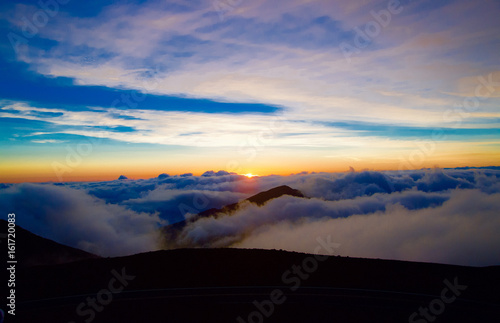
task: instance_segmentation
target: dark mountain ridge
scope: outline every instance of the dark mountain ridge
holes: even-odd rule
[[[77,319],[78,323],[88,317],[77,317],[75,310],[90,299],[99,299],[99,293],[113,282],[115,289],[120,285],[117,276],[125,277],[123,290],[112,295],[112,301],[103,306],[104,310],[95,313],[95,322],[238,322],[240,316],[247,323],[249,315],[258,309],[255,304],[266,304],[268,312],[272,292],[277,290],[283,293],[285,302],[273,306],[273,310],[266,322],[408,322],[411,315],[440,298],[448,283],[461,285],[461,292],[439,317],[439,322],[493,322],[500,311],[499,280],[500,266],[481,268],[413,262],[331,256],[312,267],[314,255],[274,250],[240,249],[178,249],[145,253],[124,257],[92,259],[64,264],[26,268],[19,273],[19,311],[23,318],[20,322],[66,322]],[[454,296],[448,288],[446,297]]]
[[[39,265],[52,265],[87,259],[100,258],[99,256],[84,251],[79,249],[70,247],[56,242],[52,240],[41,237],[25,229],[18,225],[16,225],[15,237],[16,257],[19,260],[18,263],[20,267],[27,267]],[[7,228],[8,222],[0,218],[0,226],[3,228]]]
[[[166,245],[171,241],[175,241],[185,226],[201,218],[212,217],[216,218],[223,215],[230,215],[240,208],[244,204],[249,202],[261,206],[273,199],[286,195],[303,198],[305,198],[303,193],[286,185],[282,185],[256,194],[239,202],[227,205],[219,209],[213,208],[203,211],[192,217],[176,223],[168,225],[162,228],[162,236]]]
[[[197,216],[202,217],[216,216],[220,214],[229,214],[233,212],[239,208],[245,201],[261,206],[273,199],[286,195],[304,198],[305,196],[298,190],[288,187],[290,186],[283,185],[271,189],[266,191],[261,192],[246,199],[237,203],[232,204],[225,206],[220,209],[214,208],[201,212]]]
[[[500,313],[499,279],[500,266],[472,267],[428,263],[333,256],[328,257],[288,251],[248,249],[181,249],[157,251],[122,257],[102,258],[77,249],[68,247],[38,236],[16,225],[16,255],[20,261],[16,274],[17,322],[117,322],[240,322],[239,317],[246,322],[254,311],[270,313],[266,322],[332,322],[332,318],[342,322],[406,322],[412,314],[436,304],[445,295],[448,301],[438,320],[444,322],[496,322]],[[276,291],[282,294],[283,303],[268,305]]]

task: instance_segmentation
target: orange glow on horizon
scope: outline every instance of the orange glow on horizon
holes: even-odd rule
[[[91,182],[116,180],[121,174],[133,180],[154,178],[163,173],[173,176],[188,173],[198,176],[209,170],[217,171],[222,170],[243,175],[250,179],[260,176],[279,175],[283,176],[304,172],[321,172],[336,173],[347,172],[352,166],[356,171],[369,170],[375,171],[396,170],[407,170],[438,167],[443,168],[496,166],[500,165],[500,153],[490,149],[479,149],[475,153],[447,151],[429,157],[421,163],[414,165],[408,162],[402,164],[401,160],[395,156],[385,156],[377,158],[359,155],[356,159],[347,160],[341,156],[334,156],[326,158],[321,156],[297,156],[293,159],[291,155],[275,156],[264,156],[252,162],[238,160],[234,163],[229,163],[230,158],[226,156],[218,156],[218,158],[205,158],[201,164],[198,158],[189,156],[186,160],[179,158],[142,158],[126,159],[110,158],[88,159],[77,167],[71,167],[65,164],[63,158],[55,159],[68,168],[59,178],[51,165],[54,159],[48,158],[41,158],[28,160],[17,158],[12,158],[0,160],[0,183],[47,182]],[[406,152],[400,152],[404,156]]]

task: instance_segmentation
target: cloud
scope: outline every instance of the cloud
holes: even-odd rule
[[[445,195],[433,194],[426,194],[421,192],[409,191],[404,193],[384,194],[376,194],[372,196],[365,196],[352,199],[345,199],[334,201],[328,201],[316,198],[306,199],[288,196],[284,196],[270,201],[262,207],[249,203],[244,204],[236,213],[216,218],[212,217],[200,219],[189,224],[184,230],[179,240],[181,246],[222,246],[219,240],[228,241],[228,237],[233,237],[233,241],[240,241],[255,230],[284,221],[296,222],[305,221],[314,221],[326,218],[346,218],[354,215],[369,214],[385,210],[388,205],[401,204],[410,209],[414,209],[439,206],[449,198]]]
[[[500,220],[497,216],[500,194],[498,177],[500,173],[496,170],[435,170],[408,172],[369,172],[337,174],[299,174],[286,177],[264,177],[259,180],[269,182],[262,186],[273,185],[280,181],[316,196],[308,199],[286,196],[271,200],[262,207],[246,202],[236,212],[215,217],[200,218],[187,224],[178,235],[176,240],[167,242],[168,248],[187,247],[223,247],[272,248],[309,252],[313,252],[316,242],[316,237],[330,235],[343,246],[342,255],[470,265],[485,265],[500,264],[498,239],[496,233],[500,228]]]
[[[398,204],[388,204],[385,211],[380,211],[367,215],[355,215],[345,218],[325,218],[314,221],[293,222],[289,220],[277,222],[272,226],[263,227],[232,245],[236,247],[251,248],[277,248],[308,252],[312,252],[317,245],[316,238],[330,235],[332,240],[342,245],[337,251],[342,255],[358,257],[380,258],[479,266],[500,265],[500,238],[497,233],[500,229],[500,219],[497,214],[500,204],[500,193],[489,195],[478,190],[456,190],[451,193],[450,199],[440,206],[414,210],[410,210]]]
[[[76,13],[62,12],[39,32],[41,38],[56,41],[55,45],[48,48],[39,48],[32,44],[29,51],[19,56],[19,60],[29,63],[41,75],[71,77],[80,85],[102,85],[114,88],[129,88],[153,93],[215,99],[226,102],[257,102],[286,107],[291,119],[314,121],[360,120],[371,122],[385,121],[392,124],[417,125],[443,125],[442,111],[456,103],[456,99],[471,88],[457,81],[475,75],[489,74],[496,63],[496,49],[494,41],[499,27],[494,13],[498,10],[498,3],[491,1],[461,4],[454,1],[440,4],[427,1],[404,4],[402,13],[392,16],[390,24],[385,28],[347,64],[339,45],[343,42],[353,43],[356,36],[355,27],[362,28],[375,19],[370,12],[387,9],[387,1],[359,2],[347,5],[340,1],[275,1],[272,5],[265,1],[243,1],[224,14],[223,22],[212,2],[207,0],[180,5],[184,10],[174,10],[166,2],[148,1],[139,5],[131,3],[106,6],[95,16],[78,17]],[[28,6],[18,6],[9,20],[13,28],[19,28]],[[473,123],[476,113],[496,112],[494,102],[485,103],[466,120]],[[151,77],[148,72],[157,70],[158,65],[162,71]],[[474,64],[480,56],[483,64]],[[390,96],[379,94],[391,92],[395,94]],[[366,89],[360,96],[359,87]]]
[[[279,1],[271,5],[264,1],[242,2],[226,13],[222,22],[211,1],[198,1],[185,5],[146,1],[139,6],[133,3],[106,6],[94,16],[80,16],[75,12],[60,12],[40,33],[29,45],[29,50],[18,58],[40,74],[50,77],[68,77],[74,80],[74,88],[86,88],[78,85],[100,85],[110,88],[193,98],[204,98],[233,103],[262,103],[282,109],[287,119],[280,131],[272,131],[272,138],[266,145],[290,148],[310,147],[334,149],[341,154],[366,161],[362,155],[371,150],[372,156],[396,147],[411,151],[415,143],[400,133],[413,133],[418,127],[421,138],[438,126],[449,130],[458,116],[462,128],[480,128],[481,134],[458,130],[448,133],[448,140],[467,139],[436,151],[429,166],[441,157],[454,158],[445,149],[454,148],[454,155],[476,151],[479,144],[496,144],[497,122],[491,119],[497,117],[498,98],[494,93],[474,111],[467,111],[466,117],[452,109],[477,85],[480,76],[497,78],[495,40],[499,30],[494,15],[499,5],[494,1],[460,4],[456,2],[436,4],[428,1],[404,4],[403,13],[393,16],[390,24],[348,65],[339,47],[340,43],[354,41],[354,27],[362,27],[374,19],[369,12],[387,9],[387,1],[358,2],[348,5],[340,1]],[[248,112],[237,116],[227,113],[188,113],[184,111],[152,111],[147,100],[122,115],[104,106],[94,111],[75,111],[72,107],[40,110],[34,102],[30,110],[1,109],[0,116],[7,118],[17,112],[19,117],[28,120],[50,122],[47,133],[107,138],[128,143],[144,143],[190,147],[239,147],[257,134],[268,133],[271,116]],[[364,122],[386,129],[391,125],[402,126],[396,131],[367,131],[330,125],[339,121]],[[25,6],[19,6],[10,20],[15,31],[24,15],[30,16]],[[384,158],[396,160],[400,156],[384,153]],[[492,145],[482,154],[491,156]],[[480,139],[469,141],[472,133]],[[444,113],[452,111],[452,121]],[[48,49],[39,44],[52,43]]]
[[[276,145],[300,147],[306,146],[313,141],[317,147],[328,147],[343,141],[358,141],[347,131],[336,127],[314,124],[307,122],[283,119],[278,115],[267,115],[247,113],[242,116],[233,114],[192,112],[143,110],[130,108],[125,111],[114,108],[95,108],[84,111],[69,111],[64,109],[40,108],[27,103],[0,101],[0,118],[12,118],[12,112],[16,112],[16,117],[34,121],[49,122],[53,126],[43,135],[52,134],[66,134],[90,137],[104,138],[131,143],[143,143],[197,147],[239,147],[257,135],[268,138],[272,136],[272,144]],[[53,117],[49,118],[36,115],[32,112],[54,113]],[[242,118],[246,119],[245,124],[241,123]],[[38,135],[34,132],[27,135]],[[339,138],[334,140],[330,136]]]
[[[152,200],[157,201],[170,199],[171,197],[180,193],[209,191],[214,192],[226,192],[247,195],[257,193],[261,188],[256,179],[249,179],[242,175],[223,175],[219,172],[219,176],[194,176],[190,173],[186,174],[171,176],[161,176],[145,180],[118,180],[102,182],[66,183],[57,184],[77,189],[84,189],[91,195],[104,200],[108,203],[119,204],[127,201]]]
[[[2,206],[16,213],[16,223],[32,232],[60,243],[104,256],[113,256],[130,254],[158,249],[159,237],[156,230],[160,226],[167,223],[159,218],[157,214],[138,213],[119,205],[110,204],[89,195],[85,191],[52,185],[24,183],[11,186],[0,191],[0,199]]]
[[[207,177],[216,176],[220,176],[229,175],[231,174],[225,171],[221,170],[217,172],[215,172],[211,170],[212,171],[207,171],[200,176]]]
[[[184,220],[187,216],[200,213],[202,211],[212,208],[220,208],[226,205],[238,202],[238,201],[247,197],[247,194],[226,191],[194,190],[184,189],[180,190],[171,188],[167,185],[163,185],[149,192],[144,196],[140,198],[124,201],[122,204],[137,212],[147,212],[149,213],[158,212],[159,217],[171,223],[175,223]]]
[[[147,180],[117,180],[106,182],[48,184],[18,184],[0,185],[0,203],[17,214],[18,224],[35,233],[61,243],[103,255],[121,255],[152,250],[162,247],[218,247],[273,248],[309,252],[316,246],[316,237],[330,235],[342,247],[338,250],[345,256],[372,257],[469,265],[489,265],[500,264],[497,233],[500,229],[498,214],[500,195],[500,169],[490,168],[436,169],[376,172],[372,171],[337,173],[302,173],[285,176],[266,176],[250,178],[221,171],[207,171],[203,177],[190,174],[168,176],[164,174]],[[261,207],[244,201],[234,213],[196,219],[195,214],[211,208],[217,208],[243,200],[255,194],[281,185],[287,185],[304,193],[307,198],[284,196],[271,200]],[[158,228],[177,222],[190,219],[173,240],[160,239]]]
[[[66,141],[57,140],[53,140],[47,139],[49,140],[33,140],[30,142],[44,144],[48,143],[53,144],[59,143],[63,143]]]
[[[440,191],[449,189],[462,188],[471,188],[475,185],[464,179],[459,178],[455,178],[442,172],[436,171],[438,172],[430,172],[426,173],[424,177],[420,179],[416,182],[418,189],[424,191]]]

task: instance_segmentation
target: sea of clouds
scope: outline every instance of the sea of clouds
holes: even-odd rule
[[[173,176],[162,174],[156,178],[141,180],[130,180],[125,177],[115,181],[86,183],[0,184],[0,206],[9,213],[15,212],[17,224],[34,233],[67,245],[105,256],[124,255],[166,248],[187,247],[227,247],[281,249],[312,253],[318,244],[317,238],[329,237],[340,245],[336,253],[345,256],[394,259],[480,266],[500,264],[500,167],[488,168],[432,169],[401,172],[393,171],[378,172],[370,171],[339,173],[303,173],[286,176],[269,176],[249,178],[241,175],[210,171],[200,176],[189,174]],[[194,220],[184,227],[174,241],[165,241],[158,228],[181,221],[209,208],[219,208],[281,185],[287,185],[302,192],[307,198],[284,196],[271,200],[261,207],[247,202],[232,214]]]

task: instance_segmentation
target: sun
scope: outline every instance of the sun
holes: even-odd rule
[[[249,178],[255,177],[259,175],[251,174],[253,173],[248,173],[243,175]]]

